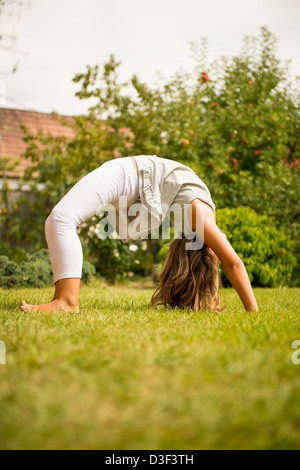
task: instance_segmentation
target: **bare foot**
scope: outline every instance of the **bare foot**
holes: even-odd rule
[[[24,301],[22,301],[20,307],[23,311],[28,312],[33,311],[44,313],[49,313],[70,312],[79,313],[79,309],[78,304],[76,305],[71,305],[64,301],[56,299],[51,302],[44,304],[38,305],[34,305],[28,304]]]

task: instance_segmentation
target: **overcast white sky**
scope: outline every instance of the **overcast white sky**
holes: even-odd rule
[[[189,41],[199,42],[202,37],[208,38],[210,60],[224,55],[231,56],[241,51],[244,35],[258,36],[262,25],[266,25],[278,38],[278,56],[282,61],[292,59],[291,72],[292,76],[300,75],[300,0],[84,0],[30,0],[32,6],[23,9],[19,17],[2,15],[0,19],[0,33],[18,34],[18,42],[13,46],[27,54],[21,55],[0,49],[0,82],[5,83],[6,91],[5,106],[48,112],[56,111],[62,114],[76,114],[85,112],[88,104],[77,99],[74,95],[77,88],[72,81],[74,74],[85,70],[86,65],[103,64],[112,52],[121,63],[121,79],[127,80],[135,73],[143,80],[151,83],[157,70],[168,76],[182,67],[188,67],[192,64]],[[20,60],[16,73],[12,75],[3,72],[10,70]]]

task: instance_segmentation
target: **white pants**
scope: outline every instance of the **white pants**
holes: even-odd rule
[[[106,162],[80,180],[64,197],[54,208],[45,223],[45,232],[53,269],[55,283],[61,279],[70,278],[82,278],[83,251],[77,231],[79,225],[97,214],[99,210],[107,204],[116,205],[120,196],[126,196],[128,207],[137,200],[139,195],[138,178],[135,167],[130,156]]]

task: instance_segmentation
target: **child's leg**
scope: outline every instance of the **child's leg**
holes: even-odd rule
[[[28,304],[24,301],[21,302],[21,309],[24,311],[55,312],[79,312],[78,300],[79,296],[80,282],[80,278],[69,278],[59,280],[55,285],[55,292],[54,297],[52,301],[48,303],[40,305],[34,305]]]
[[[77,226],[98,213],[99,209],[107,204],[115,204],[120,196],[129,194],[126,182],[127,175],[117,161],[110,161],[100,167],[84,177],[75,185],[55,207],[46,221],[45,228],[46,239],[48,245],[54,274],[55,292],[52,302],[41,305],[33,305],[27,304],[23,301],[21,305],[22,310],[51,311],[78,311],[78,299],[83,260],[82,247],[77,232]],[[134,182],[134,197],[138,195],[137,174],[129,171],[130,183]],[[129,190],[132,196],[132,184]],[[128,160],[123,165],[128,164]],[[132,163],[130,168],[134,168]]]
[[[83,256],[81,243],[77,232],[77,228],[79,224],[96,214],[97,208],[102,201],[99,197],[97,190],[100,186],[98,178],[104,175],[103,168],[100,172],[100,168],[91,173],[78,182],[54,208],[45,223],[45,235],[49,250],[54,275],[55,293],[52,302],[40,305],[35,305],[27,304],[23,301],[20,308],[25,311],[31,310],[44,312],[69,311],[79,311],[78,302],[80,283],[82,272]]]

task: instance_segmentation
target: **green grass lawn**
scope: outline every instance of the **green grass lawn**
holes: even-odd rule
[[[226,288],[221,295],[228,308],[221,313],[185,311],[146,307],[153,291],[153,285],[130,284],[113,287],[95,280],[92,285],[81,288],[81,314],[26,314],[18,309],[21,299],[37,303],[51,300],[52,289],[0,290],[0,339],[6,343],[6,365],[0,365],[0,449],[229,449],[300,449],[300,366],[292,363],[292,341],[300,340],[299,289],[256,289],[255,293],[260,307],[259,314],[245,313],[235,291]]]

